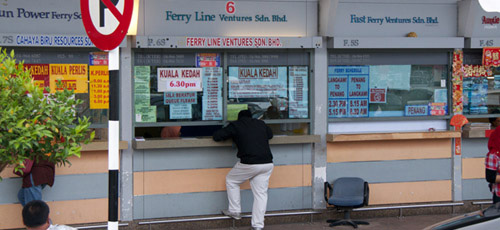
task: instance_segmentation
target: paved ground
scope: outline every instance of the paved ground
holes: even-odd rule
[[[358,229],[361,230],[417,230],[422,229],[428,226],[441,221],[457,216],[458,215],[446,214],[442,214],[440,215],[407,216],[402,218],[394,217],[378,218],[368,219],[363,219],[371,224],[369,225],[359,225]],[[326,229],[347,230],[355,229],[350,226],[337,226],[332,228],[328,226],[328,223],[324,222],[314,222],[312,223],[279,224],[275,225],[266,225],[264,230],[322,230]],[[215,230],[245,230],[250,229],[249,225],[244,227],[212,229]]]

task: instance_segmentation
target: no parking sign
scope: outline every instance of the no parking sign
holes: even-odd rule
[[[80,5],[82,16],[82,20],[87,34],[96,47],[102,50],[107,51],[112,50],[118,46],[126,35],[131,21],[133,10],[134,0],[81,0]]]

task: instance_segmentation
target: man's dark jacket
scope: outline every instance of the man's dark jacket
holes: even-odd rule
[[[272,163],[273,157],[269,145],[269,141],[273,136],[272,131],[263,121],[247,117],[243,117],[236,121],[232,122],[227,126],[217,131],[213,135],[213,139],[216,141],[220,141],[232,138],[238,148],[237,158],[240,158],[240,162],[244,164],[259,164]]]

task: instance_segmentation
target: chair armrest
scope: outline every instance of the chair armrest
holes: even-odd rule
[[[324,197],[326,202],[328,203],[328,200],[331,195],[332,187],[330,183],[328,182],[324,182]]]
[[[365,181],[364,184],[364,205],[366,205],[367,206],[369,202],[369,186],[368,182]]]

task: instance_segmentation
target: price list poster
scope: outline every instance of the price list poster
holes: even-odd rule
[[[88,75],[87,71],[89,66],[86,64],[49,64],[50,74],[50,91],[55,92],[58,90],[63,90],[65,87],[69,90],[74,90],[74,93],[88,93],[88,82],[87,84]],[[60,81],[60,85],[57,83]]]
[[[354,117],[368,117],[369,83],[369,66],[330,66],[328,69],[328,117],[331,118]]]
[[[135,94],[134,97],[135,119],[136,122],[156,122],[156,106],[150,106],[150,66],[134,66],[134,90]]]
[[[90,66],[89,69],[90,91],[89,95],[90,99],[90,109],[109,109],[109,75],[108,66]]]

